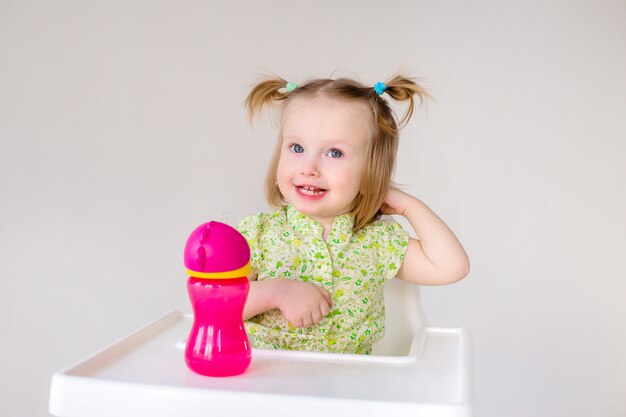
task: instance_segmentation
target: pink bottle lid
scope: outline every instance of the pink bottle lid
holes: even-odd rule
[[[184,261],[189,276],[196,278],[221,279],[246,277],[250,272],[250,250],[246,240],[235,228],[220,222],[212,221],[198,226],[190,235],[185,246],[184,255]]]

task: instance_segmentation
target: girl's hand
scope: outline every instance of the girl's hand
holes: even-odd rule
[[[391,215],[395,214],[399,215],[406,216],[407,207],[414,198],[410,195],[406,193],[395,188],[390,188],[380,209],[383,214]]]
[[[277,289],[276,300],[277,308],[281,311],[286,320],[295,327],[307,327],[320,322],[329,313],[332,302],[330,294],[324,289],[311,283],[290,280],[288,279],[280,279],[275,281],[279,284]]]

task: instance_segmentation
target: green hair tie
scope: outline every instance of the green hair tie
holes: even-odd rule
[[[297,84],[291,82],[287,82],[286,88],[288,92],[292,92],[294,90],[299,87]]]

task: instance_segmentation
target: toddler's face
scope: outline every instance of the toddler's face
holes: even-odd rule
[[[359,191],[367,143],[370,133],[371,116],[365,104],[344,101],[321,96],[312,98],[295,98],[287,107],[283,115],[281,152],[277,170],[277,180],[279,188],[286,201],[291,204],[299,211],[317,220],[329,231],[334,217],[349,212],[353,201]]]

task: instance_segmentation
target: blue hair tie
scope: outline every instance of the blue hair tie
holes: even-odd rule
[[[373,87],[376,92],[378,95],[382,95],[387,88],[387,86],[382,82],[377,82]]]
[[[292,92],[294,90],[299,87],[297,84],[291,82],[287,82],[286,87],[286,88],[288,92]]]

